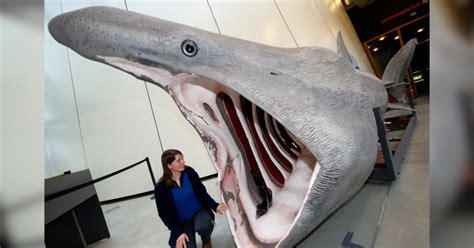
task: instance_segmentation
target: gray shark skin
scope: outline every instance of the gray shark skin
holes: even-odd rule
[[[317,47],[291,48],[277,48],[221,35],[128,11],[107,7],[91,7],[56,16],[49,24],[50,32],[56,40],[86,58],[107,64],[160,87],[170,94],[185,117],[200,135],[218,171],[222,197],[230,208],[226,213],[235,244],[240,247],[292,247],[317,226],[330,214],[357,192],[369,176],[375,162],[378,140],[372,108],[387,106],[387,95],[382,82],[374,77],[354,69],[348,59],[331,50]],[[191,45],[190,51],[182,48],[186,42]],[[291,142],[281,142],[285,138]],[[285,168],[283,161],[289,162]]]
[[[387,65],[383,74],[382,80],[388,82],[392,82],[396,84],[402,83],[407,71],[414,53],[417,43],[416,37],[407,42],[402,49],[399,50],[391,59]],[[402,103],[408,103],[408,99],[405,93],[405,86],[402,84],[396,87],[392,87],[389,89],[389,93]]]

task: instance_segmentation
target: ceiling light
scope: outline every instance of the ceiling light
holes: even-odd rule
[[[379,38],[379,41],[383,41],[385,38],[385,36],[383,36]]]
[[[423,78],[423,75],[422,74],[418,74],[420,75],[413,76],[413,78],[416,82],[417,81]]]
[[[398,35],[394,37],[394,40],[398,40],[400,37]]]
[[[421,33],[424,29],[425,28],[421,28],[416,31],[419,33]]]
[[[379,50],[379,49],[380,48],[376,47],[371,51],[375,52]]]

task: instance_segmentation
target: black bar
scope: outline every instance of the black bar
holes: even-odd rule
[[[147,156],[146,158],[142,160],[124,168],[109,174],[96,179],[67,189],[63,190],[47,196],[45,196],[45,202],[49,201],[56,198],[72,192],[80,189],[95,183],[99,182],[115,175],[132,168],[146,161],[148,161],[149,168],[151,173],[151,167],[149,164],[149,160]],[[155,185],[155,182],[153,174],[152,175],[153,185]]]
[[[114,203],[122,201],[136,198],[141,197],[155,193],[154,192],[154,190],[149,190],[151,191],[148,191],[131,195],[126,196],[113,199],[102,201],[99,203],[102,205]]]
[[[413,134],[417,119],[416,115],[413,115],[410,120],[404,133],[401,141],[398,146],[396,151],[393,157],[393,159],[395,167],[395,171],[397,174],[400,172],[400,168],[403,161],[408,147],[410,143],[411,138]]]
[[[379,139],[379,143],[380,143],[387,172],[382,175],[377,172],[371,174],[371,179],[380,179],[376,177],[379,176],[383,177],[383,179],[394,180],[396,179],[396,176],[394,168],[393,161],[392,153],[388,144],[389,144],[384,127],[384,121],[382,112],[380,108],[373,109],[376,122],[377,130]]]
[[[147,156],[145,159],[149,170],[152,181],[154,186],[156,185],[156,182],[154,174],[152,170],[151,164],[149,159]]]
[[[202,180],[200,181],[204,181],[214,178],[216,178],[218,174],[216,173],[214,174],[213,174],[199,178]]]
[[[151,191],[148,191],[136,194],[118,198],[108,200],[100,202],[101,206],[103,204],[108,204],[131,199],[148,195],[154,193],[154,190],[149,190]],[[203,177],[200,178],[201,181],[206,181],[217,177],[218,174],[216,173],[214,174],[213,174]],[[152,196],[151,199],[154,199],[154,196]]]

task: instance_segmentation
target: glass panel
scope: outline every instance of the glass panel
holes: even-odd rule
[[[413,38],[417,38],[417,41],[420,43],[429,40],[429,17],[425,17],[400,29],[402,36],[403,40],[406,44],[409,40]]]
[[[418,94],[429,93],[429,29],[429,19],[430,18],[426,17],[419,20],[400,29],[402,36],[403,41],[406,42],[413,38],[417,38],[419,44],[417,46],[414,54],[412,59],[411,66],[413,73],[413,80],[415,84]]]
[[[379,76],[383,75],[383,73],[387,65],[390,60],[396,53],[401,47],[397,31],[394,31],[386,35],[380,37],[368,43],[367,47],[371,54],[376,64]]]

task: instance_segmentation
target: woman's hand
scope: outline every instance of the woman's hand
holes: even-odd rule
[[[222,214],[228,209],[227,205],[223,202],[219,204],[216,210],[216,213],[221,214]]]
[[[182,233],[178,238],[176,241],[176,248],[187,248],[187,242],[189,242],[189,240],[188,236],[184,233]]]

